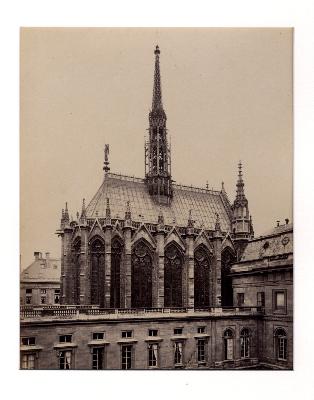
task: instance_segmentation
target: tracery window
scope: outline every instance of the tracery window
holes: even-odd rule
[[[210,279],[210,262],[209,255],[206,249],[202,245],[195,250],[194,256],[194,303],[195,307],[205,307],[209,306],[209,301]]]
[[[275,335],[275,344],[276,358],[281,361],[286,361],[287,359],[287,335],[284,329],[280,328],[276,330]]]
[[[249,329],[245,328],[244,327],[241,331],[240,336],[241,354],[241,358],[249,358],[250,356],[250,333]]]
[[[236,261],[235,256],[232,252],[230,248],[226,248],[222,253],[221,260],[221,290],[222,302],[222,306],[228,307],[229,306],[233,306],[233,295],[232,280],[230,276],[229,276],[232,263]]]
[[[111,255],[111,281],[110,292],[111,290],[110,297],[110,308],[120,308],[120,268],[122,253],[122,245],[119,240],[113,240],[112,244]]]
[[[232,330],[230,329],[226,329],[224,333],[223,339],[224,343],[224,360],[233,360],[234,358],[234,335]]]
[[[105,247],[104,243],[100,238],[96,238],[91,244],[91,304],[98,304],[102,307],[104,307],[104,283],[105,261]]]
[[[165,292],[164,303],[165,307],[182,307],[182,279],[183,259],[181,251],[174,244],[170,244],[166,249],[165,254],[164,279],[164,288]]]
[[[151,252],[148,246],[141,240],[134,248],[132,254],[132,265],[131,288],[131,301],[132,307],[136,308],[147,307],[147,308],[152,307],[152,259]]]

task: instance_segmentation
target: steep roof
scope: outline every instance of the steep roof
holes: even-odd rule
[[[46,259],[40,258],[32,262],[26,269],[21,272],[20,277],[20,282],[56,282],[56,283],[60,282],[61,270],[61,263],[60,259],[52,258]]]
[[[186,227],[189,215],[189,210],[192,210],[192,217],[195,222],[195,227],[201,227],[203,223],[204,229],[215,230],[216,213],[219,213],[221,230],[225,232],[230,231],[230,220],[228,214],[230,211],[230,205],[219,191],[205,189],[173,184],[173,197],[170,205],[159,205],[149,194],[145,183],[143,179],[118,175],[111,173],[106,175],[102,184],[94,197],[89,204],[86,210],[87,218],[105,217],[106,203],[106,198],[109,198],[111,217],[116,218],[124,219],[127,201],[129,201],[133,220],[137,222],[157,223],[160,206],[164,217],[164,223],[171,226],[175,220],[176,225]]]
[[[261,259],[266,257],[270,257],[292,253],[293,253],[293,228],[292,224],[288,224],[284,225],[281,225],[273,229],[266,234],[263,235],[250,241],[245,249],[240,261],[251,261]]]

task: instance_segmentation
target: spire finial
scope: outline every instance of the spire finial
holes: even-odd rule
[[[242,165],[241,159],[238,164],[238,180],[236,186],[237,186],[236,193],[236,200],[246,200],[244,192],[244,185],[242,169],[243,163]]]
[[[159,56],[160,52],[159,47],[157,44],[154,52],[155,56],[156,55],[158,54]]]
[[[66,202],[64,214],[64,220],[65,222],[69,222],[70,221],[68,209],[68,203]]]
[[[110,170],[109,163],[109,144],[105,144],[104,151],[104,164],[103,169],[105,172],[106,175]]]

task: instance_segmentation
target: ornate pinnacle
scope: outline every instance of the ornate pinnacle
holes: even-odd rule
[[[131,221],[129,220],[131,220],[131,216],[130,203],[131,202],[127,201],[126,208],[125,216],[125,220]]]
[[[66,201],[66,204],[64,214],[64,222],[68,222],[70,221],[68,209],[68,204]]]
[[[106,201],[106,218],[111,218],[111,212],[109,203],[109,199],[107,196]]]
[[[194,220],[192,218],[192,209],[190,209],[189,212],[188,222],[188,226],[189,228],[193,228],[194,226]]]
[[[85,202],[85,198],[83,198],[82,203],[82,208],[80,220],[81,223],[84,224],[86,223],[86,211]]]
[[[220,224],[220,218],[218,213],[214,214],[216,215],[215,230],[215,231],[220,232],[221,229]]]
[[[160,205],[158,219],[158,224],[163,225],[164,223],[164,219],[161,206]]]
[[[105,144],[104,151],[104,164],[103,169],[105,172],[106,175],[110,170],[109,163],[109,144]]]
[[[236,186],[237,187],[236,192],[236,201],[242,200],[246,200],[244,192],[244,184],[242,170],[242,162],[240,161],[238,165],[238,180]]]

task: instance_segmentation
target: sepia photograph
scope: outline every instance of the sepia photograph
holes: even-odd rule
[[[54,370],[293,370],[293,28],[41,28],[29,27],[20,29],[20,341],[20,369]]]

